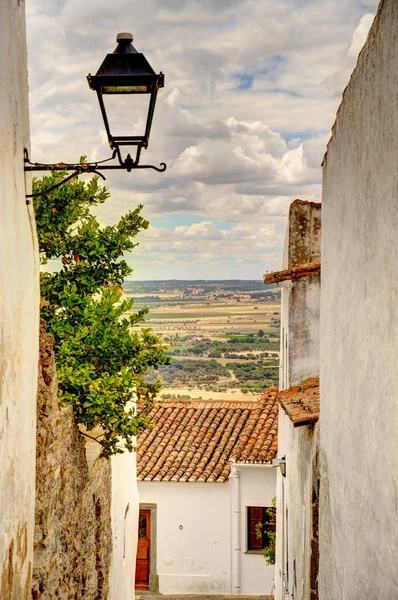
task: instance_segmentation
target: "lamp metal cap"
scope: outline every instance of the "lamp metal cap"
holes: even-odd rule
[[[122,42],[120,41],[132,42],[133,40],[133,36],[131,33],[127,32],[117,33],[116,39],[117,43]]]

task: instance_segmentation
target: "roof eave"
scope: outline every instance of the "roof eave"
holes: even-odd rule
[[[315,416],[302,421],[296,421],[296,422],[291,419],[294,427],[295,428],[308,425],[314,424],[319,421],[319,416]]]
[[[296,266],[285,270],[268,273],[264,275],[264,283],[267,284],[279,283],[283,281],[292,280],[298,279],[307,276],[311,276],[320,274],[321,270],[321,265],[318,261],[317,263],[309,263],[306,265]]]

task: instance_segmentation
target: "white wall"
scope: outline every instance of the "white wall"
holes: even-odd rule
[[[313,429],[306,426],[299,427],[294,429],[287,467],[287,478],[290,493],[288,532],[289,591],[293,598],[310,600],[310,578],[312,523],[312,496],[313,486],[316,486],[316,459],[318,432],[318,425]]]
[[[169,482],[140,482],[138,484],[140,504],[157,504],[157,531],[156,538],[159,591],[163,594],[232,594],[232,569],[231,558],[234,551],[231,537],[232,515],[232,499],[233,487],[231,483]],[[240,555],[241,567],[241,594],[268,594],[273,586],[274,567],[266,565],[264,557],[260,554],[247,554],[246,506],[272,506],[271,501],[275,493],[275,470],[269,467],[257,468],[237,465],[241,478],[241,551]]]
[[[241,558],[241,594],[266,595],[270,594],[274,583],[274,574],[275,570],[274,566],[266,564],[265,559],[262,553],[249,553],[247,547],[247,507],[252,506],[268,507],[272,506],[272,499],[276,494],[276,469],[269,466],[260,466],[236,465],[240,472],[241,482],[241,547],[242,551]]]
[[[293,589],[294,598],[309,598],[310,541],[312,530],[312,490],[313,466],[317,445],[317,436],[307,426],[295,428],[280,406],[278,425],[278,457],[286,457],[287,476],[283,478],[278,468],[277,477],[277,546],[275,572],[275,600],[290,598]],[[280,283],[281,291],[281,347],[280,358],[281,366],[279,384],[281,390],[287,389],[310,378],[319,376],[320,362],[320,275],[314,275]],[[296,201],[291,204],[285,239],[283,262],[283,269],[320,261],[320,205]]]
[[[344,96],[337,117],[324,165],[321,327],[321,441],[325,470],[321,483],[320,530],[320,596],[322,600],[362,600],[366,598],[398,598],[398,404],[397,400],[398,380],[397,358],[398,354],[398,193],[398,121],[397,98],[398,64],[398,4],[396,0],[385,0],[380,3],[379,11]]]
[[[319,352],[320,344],[320,274],[312,275],[289,281],[284,281],[279,284],[281,288],[281,336],[279,389],[284,390],[310,378],[319,376],[320,360]],[[320,262],[321,216],[321,204],[299,200],[295,200],[290,206],[285,238],[282,266],[284,270],[291,268]]]
[[[286,414],[281,410],[279,416],[279,431],[283,442],[279,449],[280,454],[286,456],[286,477],[282,476],[279,469],[277,476],[277,548],[275,578],[275,600],[283,600],[290,598],[305,600],[310,599],[310,582],[311,540],[313,532],[312,513],[312,494],[317,478],[317,452],[319,441],[319,424],[315,425],[314,429],[307,426],[303,426],[295,428]]]
[[[275,575],[275,596],[276,600],[284,600],[283,591],[284,583],[286,586],[286,577],[287,573],[286,566],[286,550],[287,546],[286,541],[286,509],[290,495],[290,489],[289,484],[290,478],[286,478],[282,476],[279,467],[276,472],[276,494],[277,502],[276,535],[276,552]],[[278,458],[286,457],[287,464],[291,464],[292,449],[291,448],[293,439],[292,424],[285,412],[280,407],[278,419]]]
[[[29,146],[29,135],[24,4],[23,0],[1,0],[0,7],[0,156],[0,420],[0,597],[9,600],[24,600],[30,597],[33,543],[35,477],[36,399],[38,364],[39,286],[38,254],[32,208],[26,206],[23,154],[24,146]]]
[[[280,283],[281,291],[281,327],[279,387],[282,391],[313,377],[319,376],[320,362],[320,275],[313,275],[304,277],[294,281],[285,281]]]
[[[279,373],[279,389],[282,390],[288,389],[289,385],[289,318],[290,293],[292,285],[293,285],[291,281],[284,281],[279,284],[281,291],[281,314],[280,337],[280,353],[279,364],[280,368]],[[279,447],[279,429],[278,432],[278,453],[280,456]]]
[[[136,453],[126,453],[111,457],[112,473],[112,487],[111,518],[113,541],[112,557],[110,573],[110,585],[109,600],[134,600],[136,555],[138,536],[138,519],[139,509],[138,492],[136,478]]]
[[[288,343],[289,323],[289,314],[290,292],[292,285],[292,281],[285,281],[278,284],[281,289],[281,313],[280,336],[280,355],[279,388],[281,390],[287,389],[289,382],[289,347]],[[289,224],[286,229],[283,254],[282,269],[285,270],[289,268]],[[278,431],[278,447],[279,445],[279,429]]]
[[[140,502],[157,504],[157,565],[159,580],[159,591],[163,594],[231,594],[230,485],[221,483],[179,482],[140,482],[138,484]]]
[[[314,275],[301,278],[295,281],[289,290],[282,290],[289,292],[289,313],[288,344],[288,358],[289,362],[288,373],[288,387],[294,386],[310,378],[319,376],[320,362],[320,275]]]

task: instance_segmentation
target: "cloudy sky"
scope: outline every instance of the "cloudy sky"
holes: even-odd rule
[[[343,89],[347,83],[374,16],[377,0],[85,0],[28,0],[27,9],[32,155],[35,162],[76,161],[85,153],[92,161],[110,156],[96,97],[87,85],[86,74],[95,73],[107,52],[113,51],[118,31],[132,31],[136,48],[144,53],[155,70],[166,73],[165,88],[160,91],[148,150],[144,152],[141,162],[156,164],[167,162],[168,171],[110,172],[106,182],[113,197],[98,211],[102,224],[114,223],[127,209],[141,203],[152,227],[140,236],[140,245],[128,258],[136,279],[223,279],[227,278],[260,279],[265,271],[280,268],[288,204],[296,198],[319,200],[321,193],[321,162]],[[116,125],[122,128],[126,110],[114,113]],[[140,114],[129,122],[132,130],[142,125]]]

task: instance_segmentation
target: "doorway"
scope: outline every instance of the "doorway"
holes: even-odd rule
[[[151,569],[151,509],[139,509],[139,516],[138,539],[136,570],[136,578],[135,587],[139,590],[149,590],[149,580]]]

